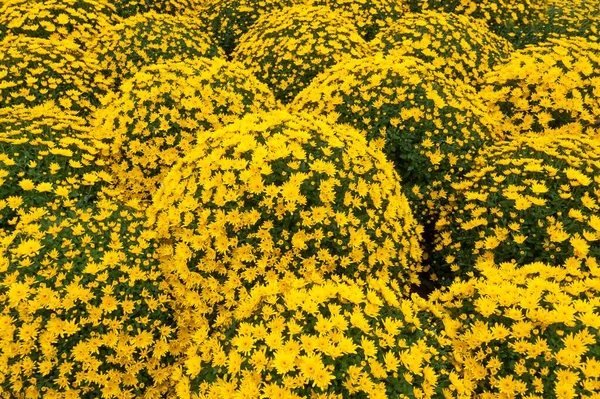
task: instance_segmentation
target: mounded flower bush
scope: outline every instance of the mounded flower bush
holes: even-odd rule
[[[246,33],[251,26],[257,21],[260,16],[282,8],[292,6],[301,0],[264,0],[260,1],[250,0],[206,0],[197,15],[201,22],[207,27],[218,44],[224,51],[226,55],[230,55],[236,47],[241,36]]]
[[[19,217],[35,207],[62,209],[87,206],[93,202],[103,187],[107,186],[111,179],[109,174],[104,171],[104,162],[101,158],[102,151],[106,151],[107,147],[90,136],[85,120],[70,112],[63,111],[49,104],[32,108],[16,107],[0,109],[0,229],[13,229]]]
[[[480,19],[486,23],[491,31],[509,40],[515,47],[519,48],[528,43],[532,24],[545,18],[548,6],[548,0],[521,0],[517,1],[507,0],[405,0],[413,12],[419,12],[427,10],[434,10],[465,15]]]
[[[53,398],[79,397],[96,398],[164,398],[173,358],[169,354],[169,341],[175,334],[173,312],[163,277],[158,268],[152,231],[145,229],[143,211],[111,200],[97,202],[98,207],[58,213],[41,210],[32,212],[10,238],[2,240],[0,251],[0,391],[4,397]]]
[[[374,49],[386,53],[393,52],[397,56],[411,56],[421,59],[427,64],[433,66],[447,77],[454,78],[473,84],[477,84],[485,73],[489,72],[493,66],[508,58],[513,49],[510,43],[505,39],[489,31],[487,27],[483,21],[463,15],[434,11],[425,11],[421,13],[407,13],[398,19],[380,32],[370,44]]]
[[[413,203],[416,217],[426,226],[435,221],[438,200],[443,198],[450,187],[446,180],[451,176],[462,175],[470,169],[479,148],[501,137],[495,129],[496,119],[487,114],[480,100],[472,88],[464,83],[447,78],[419,60],[412,57],[383,56],[379,54],[371,57],[339,63],[316,78],[311,85],[298,96],[292,105],[292,109],[323,115],[333,122],[348,124],[362,132],[371,143],[382,148],[402,179],[405,192]]]
[[[313,6],[326,6],[332,9],[340,12],[346,17],[354,22],[363,38],[368,41],[372,40],[379,30],[388,26],[403,16],[409,9],[405,1],[389,0],[373,0],[369,1],[359,0],[306,0],[306,4]]]
[[[372,52],[368,45],[359,35],[352,21],[327,7],[311,7],[299,5],[271,12],[260,17],[242,38],[232,57],[242,63],[273,90],[276,98],[284,103],[288,103],[321,72],[347,58],[363,58]]]
[[[106,160],[117,185],[131,197],[149,200],[173,165],[191,151],[195,144],[197,136],[211,130],[218,129],[238,119],[248,113],[273,110],[279,107],[270,89],[238,63],[229,63],[219,59],[200,58],[187,62],[169,62],[144,68],[131,79],[124,82],[119,93],[106,97],[107,106],[96,114],[96,126],[93,130],[94,136],[110,145]]]
[[[593,125],[600,119],[600,44],[589,42],[584,38],[554,38],[542,43],[514,52],[506,63],[498,66],[483,79],[481,94],[488,104],[488,108],[500,110],[507,117],[506,129],[519,133],[531,131],[540,132],[550,128],[558,128],[569,123],[578,123],[585,127]]]
[[[163,245],[161,252],[165,273],[171,276],[172,291],[189,314],[181,313],[187,329],[199,320],[198,312],[215,327],[231,321],[231,309],[245,292],[253,286],[279,276],[296,275],[311,281],[319,281],[326,276],[341,275],[363,279],[371,275],[395,279],[404,292],[408,292],[411,284],[420,284],[416,274],[421,271],[420,226],[416,223],[392,166],[381,152],[368,146],[364,137],[348,126],[332,125],[306,114],[292,115],[282,110],[268,113],[252,114],[211,134],[199,135],[197,144],[183,160],[175,165],[154,197],[148,212],[151,223]]]
[[[120,21],[113,4],[107,0],[5,0],[0,8],[0,25],[7,31],[15,35],[23,35],[54,40],[70,39],[83,46],[105,29]]]
[[[274,280],[254,287],[236,307],[234,320],[217,333],[209,333],[207,328],[199,329],[194,335],[194,342],[188,350],[183,367],[173,374],[178,398],[187,399],[194,397],[267,397],[316,398],[349,397],[389,398],[393,397],[414,398],[438,398],[449,385],[447,369],[450,364],[446,355],[449,348],[438,344],[436,325],[430,322],[430,315],[422,310],[416,302],[403,298],[385,282],[376,279],[363,283],[348,279],[334,278],[319,284],[296,279]]]
[[[223,55],[222,51],[213,41],[207,33],[207,29],[195,17],[182,15],[174,16],[153,12],[149,12],[124,19],[122,23],[104,31],[90,47],[92,52],[96,55],[104,72],[110,79],[115,81],[114,87],[118,88],[123,80],[132,77],[144,67],[159,63],[167,60],[180,61],[200,57],[218,57]]]
[[[107,92],[109,84],[103,77],[97,61],[81,50],[75,43],[66,40],[58,41],[22,36],[7,36],[0,44],[0,107],[9,107],[21,104],[30,107],[54,100],[61,109],[76,111],[82,116],[88,116],[100,103],[99,99]]]
[[[435,306],[446,314],[444,321],[446,344],[451,346],[456,380],[468,388],[469,397],[491,398],[510,397],[523,397],[556,399],[563,398],[591,398],[600,395],[598,380],[600,364],[598,329],[600,325],[600,270],[595,260],[589,258],[590,269],[587,273],[571,262],[552,266],[539,262],[526,264],[479,262],[477,266],[479,277],[455,282],[445,291],[437,292],[430,297]]]
[[[585,136],[563,133],[545,135],[531,134],[500,142],[483,150],[474,170],[462,179],[454,179],[452,185],[454,190],[449,197],[450,204],[442,210],[436,229],[436,249],[433,270],[441,276],[467,276],[479,257],[494,259],[498,263],[515,261],[519,264],[542,262],[554,265],[565,263],[579,264],[583,262],[600,259],[600,220],[598,216],[600,197],[600,141]]]

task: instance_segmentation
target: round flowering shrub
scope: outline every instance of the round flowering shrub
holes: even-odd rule
[[[464,83],[446,78],[419,60],[411,57],[376,56],[356,60],[350,60],[332,67],[314,80],[312,84],[297,97],[292,105],[292,109],[325,115],[329,120],[352,125],[363,133],[369,141],[383,148],[389,159],[394,162],[406,193],[414,203],[416,216],[426,225],[431,224],[437,210],[433,202],[444,196],[444,190],[448,190],[447,177],[461,175],[470,169],[478,149],[498,138],[492,119],[486,112],[473,90]]]
[[[227,55],[231,54],[237,45],[241,36],[246,33],[251,26],[257,21],[260,16],[282,8],[292,6],[299,1],[291,0],[265,0],[261,1],[249,0],[207,0],[197,15],[204,25],[208,27],[214,38]]]
[[[367,56],[371,51],[368,45],[359,35],[352,21],[326,7],[295,6],[282,9],[262,16],[240,40],[240,43],[233,54],[233,58],[243,63],[273,90],[277,99],[285,103],[289,102],[304,88],[308,85],[315,76],[346,58],[361,58]]]
[[[380,151],[369,147],[363,136],[348,126],[330,125],[307,114],[292,115],[281,110],[263,114],[252,114],[215,132],[199,136],[196,146],[166,177],[147,214],[161,241],[165,272],[173,276],[173,291],[184,306],[203,310],[210,319],[218,313],[214,326],[226,321],[227,310],[235,304],[242,293],[254,285],[278,275],[295,274],[310,281],[333,275],[344,275],[359,278],[374,275],[395,279],[405,292],[418,283],[417,273],[421,271],[420,227],[413,218],[407,199],[401,192],[396,173]]]
[[[241,65],[216,59],[200,58],[189,62],[170,62],[147,67],[122,85],[121,92],[108,97],[106,101],[108,105],[96,114],[97,124],[93,131],[94,136],[110,144],[110,150],[106,159],[117,184],[130,196],[141,199],[149,199],[162,182],[166,174],[176,162],[190,152],[196,141],[197,135],[207,131],[220,128],[236,120],[244,114],[271,110],[278,107],[270,89],[254,77]]]
[[[591,273],[580,270],[578,262],[568,262],[557,267],[540,262],[523,265],[511,263],[495,264],[489,261],[481,261],[477,266],[479,277],[453,283],[448,290],[434,293],[431,298],[434,307],[443,310],[445,332],[441,333],[452,348],[453,368],[460,384],[469,388],[468,397],[492,398],[511,397],[560,399],[565,398],[591,398],[600,395],[599,375],[600,359],[598,329],[600,325],[600,270],[596,261],[589,258]]]
[[[101,142],[90,137],[85,120],[71,113],[49,106],[39,106],[34,108],[17,107],[0,109],[0,228],[4,229],[16,223],[16,217],[25,213],[32,207],[61,207],[65,208],[85,206],[93,201],[102,187],[107,185],[110,180],[110,175],[103,171],[104,162],[100,158],[101,152],[108,149]]]
[[[408,13],[398,19],[387,28],[381,31],[371,43],[374,49],[386,53],[393,51],[396,56],[412,56],[420,59],[444,73],[445,76],[465,81],[474,84],[478,83],[483,75],[491,70],[493,66],[507,58],[513,50],[509,42],[505,39],[490,32],[483,21],[463,15],[431,11],[426,11],[422,13]]]
[[[158,268],[152,232],[144,227],[143,211],[111,200],[102,200],[95,208],[58,213],[39,210],[32,212],[9,239],[3,240],[0,249],[0,355],[0,389],[11,397],[91,397],[95,398],[136,397],[159,398],[165,391],[171,360],[168,342],[175,332],[170,299],[165,293],[164,279]]]
[[[189,16],[174,16],[152,12],[141,15],[136,15],[126,19],[121,23],[105,31],[90,47],[97,57],[106,75],[115,82],[115,87],[119,87],[122,80],[132,77],[144,67],[168,60],[179,61],[199,57],[217,57],[222,55],[222,51],[218,47],[205,32],[206,28],[194,18]]]
[[[507,39],[516,47],[520,47],[528,42],[532,23],[542,19],[546,14],[548,0],[521,0],[517,1],[509,0],[405,0],[413,12],[419,12],[427,10],[435,10],[470,16],[485,21],[491,31]]]
[[[99,98],[108,92],[108,83],[103,79],[99,65],[95,60],[89,57],[74,43],[70,41],[51,41],[46,39],[32,38],[24,36],[7,36],[0,44],[0,107],[10,107],[15,105],[22,104],[29,107],[54,100],[61,109],[77,111],[81,116],[87,116],[100,104]]]
[[[177,15],[194,13],[200,10],[206,0],[110,0],[114,5],[119,15],[124,18],[130,17],[152,11],[164,14]]]
[[[530,131],[539,132],[549,128],[556,128],[574,122],[587,126],[595,124],[600,118],[600,44],[593,43],[581,38],[554,38],[545,43],[533,46],[514,52],[506,63],[497,67],[483,78],[481,95],[488,103],[490,108],[500,110],[507,117],[506,129],[512,130],[518,133]]]
[[[102,0],[6,0],[0,8],[0,26],[4,26],[4,30],[16,35],[23,35],[54,40],[70,39],[83,46],[102,31],[120,20],[113,5],[108,1]]]
[[[346,17],[354,22],[363,38],[368,41],[373,39],[379,30],[390,25],[410,9],[404,1],[390,0],[374,0],[370,1],[360,0],[306,0],[306,4],[314,6],[326,6],[332,9],[340,12]]]
[[[437,330],[430,328],[429,313],[422,311],[417,303],[399,296],[395,290],[380,280],[370,280],[367,284],[348,279],[333,278],[321,283],[311,283],[301,279],[276,280],[255,286],[234,310],[235,319],[223,327],[222,331],[211,333],[207,327],[199,328],[195,333],[182,368],[173,374],[178,399],[188,399],[194,397],[237,397],[242,394],[248,397],[333,398],[352,397],[387,398],[438,398],[449,384],[446,369],[450,364],[446,355],[449,348],[438,344],[436,338]]]
[[[597,214],[600,209],[600,143],[596,140],[575,134],[561,133],[547,135],[529,134],[496,144],[483,150],[474,170],[463,178],[453,180],[449,205],[442,210],[436,228],[434,271],[443,276],[454,275],[464,276],[469,273],[478,257],[492,258],[497,262],[517,262],[521,264],[532,262],[545,262],[552,264],[567,262],[580,262],[586,259],[600,259],[600,219]]]

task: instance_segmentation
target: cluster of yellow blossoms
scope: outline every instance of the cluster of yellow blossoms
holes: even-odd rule
[[[0,0],[0,399],[254,399],[259,398],[316,399],[368,398],[383,399],[599,399],[600,389],[600,0]]]

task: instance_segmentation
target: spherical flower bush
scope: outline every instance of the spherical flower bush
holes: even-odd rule
[[[434,264],[433,269],[442,276],[467,276],[479,257],[492,258],[497,262],[516,262],[520,264],[539,262],[554,264],[569,262],[576,264],[591,259],[600,259],[600,219],[597,215],[600,208],[600,141],[581,135],[562,133],[546,135],[531,134],[498,143],[483,150],[474,170],[461,179],[453,179],[449,205],[442,209],[436,229]]]
[[[265,0],[261,1],[249,0],[207,0],[203,5],[197,16],[204,25],[208,27],[214,38],[227,55],[231,54],[237,45],[240,38],[257,20],[260,16],[282,8],[291,6],[300,1],[290,0]]]
[[[368,41],[372,40],[379,30],[388,26],[398,19],[410,9],[404,1],[390,0],[374,0],[370,1],[358,0],[306,0],[306,4],[313,6],[326,6],[334,10],[339,11],[349,19],[354,21],[362,37]]]
[[[94,137],[106,142],[111,146],[106,161],[119,187],[131,197],[148,200],[160,185],[173,164],[192,150],[198,135],[207,131],[220,128],[236,120],[244,114],[272,110],[278,107],[270,89],[239,64],[216,59],[200,58],[186,62],[169,62],[144,68],[131,79],[124,83],[120,92],[106,98],[107,106],[96,114],[96,126],[93,130]]]
[[[46,39],[32,38],[24,36],[7,36],[0,44],[0,107],[8,107],[20,104],[27,106],[39,105],[48,101],[55,101],[61,109],[77,111],[81,116],[88,116],[100,103],[98,99],[108,91],[108,82],[103,78],[97,61],[80,50],[79,46],[70,41],[51,41]]]
[[[559,399],[566,398],[591,398],[600,395],[599,375],[600,359],[598,330],[600,326],[600,270],[595,260],[589,259],[590,271],[586,272],[571,262],[552,266],[539,262],[528,264],[500,263],[482,261],[477,264],[479,278],[455,281],[447,290],[432,294],[433,306],[444,311],[444,331],[438,335],[447,339],[446,344],[452,347],[454,380],[468,387],[468,397],[491,398],[516,397]]]
[[[513,50],[511,44],[505,39],[495,34],[491,33],[483,21],[463,15],[433,11],[426,11],[422,13],[408,13],[398,19],[388,27],[381,31],[370,44],[374,49],[385,53],[394,52],[395,55],[412,56],[420,59],[444,73],[445,76],[462,80],[469,83],[477,84],[485,73],[490,71],[493,66],[507,58]]]
[[[503,112],[507,117],[506,129],[519,133],[530,131],[539,132],[549,128],[557,128],[568,123],[577,123],[587,126],[595,124],[600,118],[600,44],[593,43],[581,38],[552,38],[546,42],[514,52],[506,63],[498,66],[483,79],[481,95],[492,109],[497,109]]]
[[[253,287],[249,293],[235,308],[235,320],[216,333],[210,333],[208,328],[199,328],[194,335],[194,342],[188,350],[183,367],[173,374],[178,399],[188,399],[194,397],[240,397],[339,398],[346,397],[393,398],[438,398],[450,384],[446,370],[450,365],[447,353],[450,348],[439,344],[436,338],[437,326],[430,322],[431,315],[421,309],[418,302],[403,298],[385,282],[372,280],[362,284],[352,279],[334,278],[319,284],[296,278],[272,281]]]
[[[31,108],[17,107],[0,109],[0,228],[6,230],[15,224],[20,216],[33,207],[62,209],[85,206],[93,201],[104,186],[108,186],[111,179],[109,174],[104,171],[104,162],[101,158],[101,152],[107,150],[106,146],[89,135],[85,120],[70,112],[63,111],[51,105],[44,105]]]
[[[240,40],[240,43],[233,54],[234,59],[243,63],[273,90],[277,99],[285,103],[289,102],[320,73],[346,58],[361,58],[367,56],[371,51],[368,45],[359,35],[352,21],[326,7],[295,6],[282,9],[262,16]]]
[[[437,211],[435,202],[444,196],[444,190],[448,190],[447,177],[467,173],[479,148],[500,138],[495,128],[495,119],[488,115],[473,89],[461,82],[449,79],[417,59],[410,57],[378,56],[346,61],[331,68],[316,78],[309,87],[299,94],[292,105],[292,109],[322,114],[332,121],[349,124],[361,131],[369,141],[383,148],[389,160],[393,161],[402,180],[405,192],[414,204],[415,215],[425,226],[433,222]]]
[[[434,10],[470,16],[485,21],[491,31],[507,39],[516,47],[520,47],[527,43],[532,23],[543,19],[546,14],[548,0],[521,0],[517,1],[507,0],[405,0],[413,12],[419,12],[427,10]]]
[[[144,227],[144,211],[112,200],[102,200],[94,208],[58,213],[38,210],[27,215],[27,221],[20,224],[12,236],[3,240],[0,246],[0,359],[0,384],[3,393],[15,397],[161,398],[166,390],[171,360],[168,343],[175,331],[170,299],[166,292],[163,278],[158,268],[152,232]]]
[[[163,245],[161,252],[165,273],[172,276],[172,290],[182,305],[204,312],[215,327],[229,320],[229,310],[243,292],[258,283],[280,275],[293,274],[319,282],[324,276],[343,275],[359,278],[375,275],[395,279],[406,293],[412,284],[419,284],[421,250],[418,243],[421,229],[414,219],[407,200],[400,190],[399,180],[392,166],[381,152],[368,146],[364,138],[351,127],[328,124],[307,114],[292,115],[282,110],[263,114],[252,114],[215,132],[199,135],[197,144],[183,160],[175,165],[154,197],[148,212],[151,223]]]
[[[214,57],[223,56],[222,52],[207,34],[204,26],[194,18],[189,16],[174,16],[152,12],[141,15],[136,15],[126,19],[121,23],[107,30],[90,46],[91,50],[97,57],[107,77],[115,81],[114,87],[118,88],[123,80],[131,77],[143,67],[169,60],[178,61],[199,57]]]
[[[119,22],[120,20],[113,5],[107,0],[6,0],[0,8],[0,25],[4,26],[5,30],[14,34],[55,40],[70,39],[83,46],[102,31],[110,26]]]

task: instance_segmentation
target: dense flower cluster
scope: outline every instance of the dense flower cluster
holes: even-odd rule
[[[446,290],[432,294],[433,307],[443,310],[443,332],[439,334],[444,344],[452,346],[453,380],[457,392],[464,391],[464,397],[493,398],[542,398],[546,399],[593,398],[600,395],[600,340],[597,333],[600,328],[600,269],[595,261],[589,259],[590,272],[584,272],[573,262],[552,266],[539,262],[529,264],[499,263],[481,260],[477,266],[479,278],[457,281]]]
[[[164,246],[161,251],[165,272],[172,276],[172,291],[182,305],[192,311],[191,320],[183,319],[185,328],[198,321],[195,311],[210,319],[212,328],[231,321],[231,309],[248,288],[275,277],[294,274],[311,281],[320,281],[324,276],[341,275],[363,279],[371,275],[394,279],[407,293],[411,284],[418,284],[417,273],[421,271],[421,251],[418,242],[421,229],[414,219],[405,196],[401,193],[399,180],[391,165],[381,152],[368,146],[364,137],[348,126],[334,126],[305,114],[292,115],[282,110],[250,115],[217,131],[199,136],[197,145],[165,178],[163,187],[158,191],[148,212],[152,224]]]
[[[343,15],[354,22],[357,27],[360,34],[368,41],[372,39],[376,35],[379,30],[388,26],[401,17],[405,13],[410,10],[404,1],[390,0],[305,0],[306,4],[313,6],[326,6],[334,10],[339,11]]]
[[[485,73],[490,71],[493,66],[501,62],[509,56],[513,49],[507,40],[490,32],[484,22],[474,18],[462,15],[433,11],[425,11],[421,13],[408,13],[380,32],[371,43],[374,49],[388,53],[392,51],[398,56],[412,56],[420,59],[444,73],[446,77],[455,78],[470,83],[477,84]]]
[[[311,85],[298,96],[292,105],[293,109],[326,115],[330,121],[349,124],[358,129],[374,144],[382,147],[390,160],[394,162],[406,193],[413,202],[416,216],[426,225],[433,222],[437,209],[435,203],[450,188],[447,180],[448,176],[460,176],[470,169],[479,148],[499,138],[493,124],[494,120],[487,114],[480,100],[470,86],[455,80],[447,78],[419,60],[411,57],[391,56],[384,57],[379,55],[358,60],[350,60],[332,67],[315,79]]]
[[[219,46],[224,50],[225,54],[230,55],[234,50],[238,43],[241,36],[246,33],[251,26],[257,21],[260,16],[282,8],[292,6],[301,0],[264,0],[260,1],[252,0],[208,0],[204,2],[202,9],[197,13],[199,20],[209,29]]]
[[[16,224],[18,216],[26,213],[34,207],[60,209],[85,206],[91,203],[102,188],[110,182],[110,175],[103,171],[104,163],[100,157],[101,153],[107,149],[102,143],[90,137],[85,120],[72,113],[61,111],[50,104],[31,108],[18,107],[0,108],[0,229],[5,230]]]
[[[91,51],[96,55],[105,75],[115,82],[114,86],[118,88],[122,80],[131,77],[143,67],[148,66],[168,60],[181,61],[192,58],[201,57],[216,57],[224,55],[221,50],[205,32],[205,27],[192,16],[174,16],[152,12],[126,18],[122,23],[105,30],[90,47]]]
[[[169,341],[175,330],[169,298],[165,293],[164,282],[157,264],[152,232],[145,229],[143,213],[135,208],[110,200],[98,201],[94,208],[63,212],[50,212],[42,209],[31,212],[12,235],[0,242],[0,396],[16,398],[161,398],[166,390],[170,371]]]
[[[16,35],[21,34],[27,36],[43,38],[54,40],[70,39],[83,46],[102,31],[120,20],[113,5],[107,0],[5,0],[0,7],[0,25],[4,26],[4,30]]]
[[[549,128],[557,128],[570,123],[578,123],[588,127],[600,119],[600,44],[587,41],[585,38],[551,38],[545,43],[533,46],[514,52],[508,61],[485,76],[481,94],[488,104],[488,108],[501,110],[507,117],[506,129],[517,133],[531,131],[539,132]]]
[[[448,207],[443,209],[436,228],[435,271],[446,277],[450,271],[455,275],[466,276],[479,257],[492,258],[497,262],[510,262],[514,260],[521,264],[532,262],[545,262],[552,264],[567,262],[578,264],[587,260],[600,260],[600,219],[597,215],[600,208],[600,141],[570,131],[547,135],[531,134],[500,142],[484,150],[473,171],[461,179],[454,179]]]
[[[204,4],[205,0],[103,0],[106,1],[110,1],[115,7],[117,12],[121,17],[126,18],[132,16],[146,13],[152,11],[164,14],[176,15],[187,14],[193,14],[198,12]]]
[[[260,82],[239,64],[216,59],[201,58],[185,62],[169,62],[144,68],[131,79],[124,82],[120,92],[106,98],[107,106],[96,114],[96,126],[93,131],[93,136],[111,145],[106,160],[117,185],[131,197],[148,200],[160,185],[170,168],[194,148],[197,135],[227,125],[247,113],[273,110],[278,107],[271,91],[266,85]]]
[[[545,18],[548,7],[547,0],[521,0],[517,1],[511,0],[406,0],[412,12],[418,12],[426,10],[437,10],[470,16],[481,19],[486,22],[493,32],[506,38],[517,47],[521,47],[530,40],[528,36],[531,30],[531,25]]]
[[[186,357],[183,368],[174,374],[177,397],[183,399],[194,397],[225,398],[243,397],[330,398],[366,397],[371,398],[439,398],[443,390],[449,386],[447,347],[438,344],[436,325],[430,322],[428,313],[421,311],[418,303],[404,298],[386,282],[379,280],[370,280],[366,283],[352,279],[333,278],[321,283],[312,283],[296,278],[286,278],[255,285],[234,309],[235,319],[217,332],[211,333],[207,326],[198,328]]]
[[[240,43],[233,54],[233,58],[243,63],[260,79],[270,86],[277,99],[285,103],[290,102],[301,90],[307,86],[316,75],[346,58],[362,58],[371,52],[369,46],[359,35],[352,21],[327,7],[309,7],[304,5],[285,8],[263,15],[240,40]]]
[[[74,43],[70,41],[51,41],[46,39],[34,38],[23,36],[7,36],[0,44],[0,107],[8,107],[21,104],[28,106],[32,106],[44,103],[48,101],[55,101],[61,109],[77,111],[82,116],[86,116],[90,113],[100,104],[99,98],[107,92],[109,85],[102,75],[97,61],[85,53]]]

